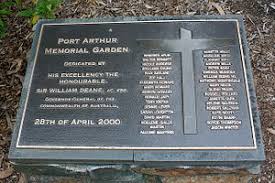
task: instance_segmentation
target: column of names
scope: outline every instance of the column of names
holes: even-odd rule
[[[239,79],[233,66],[233,63],[231,59],[231,55],[230,50],[218,50],[204,50],[203,53],[204,69],[202,72],[202,76],[199,82],[202,83],[206,83],[207,85],[204,95],[207,99],[205,104],[205,108],[210,114],[210,118],[206,122],[208,126],[211,130],[237,130],[240,128],[242,121],[238,119],[237,114],[240,108],[238,97],[239,93],[237,91],[236,86],[240,83],[240,79]]]
[[[144,100],[144,104],[143,108],[140,112],[142,116],[142,120],[140,121],[142,128],[139,134],[146,135],[172,135],[176,132],[171,128],[173,124],[172,115],[174,113],[174,109],[171,105],[170,98],[173,92],[172,89],[172,85],[174,85],[174,81],[169,77],[172,71],[173,58],[171,54],[163,54],[158,53],[154,54],[144,54],[142,60],[142,64],[141,68],[144,76],[140,83],[142,90],[141,94]]]

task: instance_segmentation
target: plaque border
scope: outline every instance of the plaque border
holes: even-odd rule
[[[197,19],[191,20],[193,19],[159,20],[145,20],[125,21],[87,22],[74,22],[46,23],[42,23],[40,30],[35,52],[34,61],[31,72],[30,81],[27,88],[27,93],[22,116],[18,134],[16,142],[16,148],[25,149],[51,149],[86,150],[248,150],[257,149],[255,130],[252,113],[249,88],[244,53],[242,39],[240,29],[240,24],[238,19],[231,18],[227,19],[225,18],[217,19],[213,19]],[[32,82],[33,75],[36,64],[39,48],[40,50],[40,44],[43,33],[44,26],[51,25],[74,25],[81,24],[79,25],[90,24],[120,24],[143,23],[155,23],[164,22],[162,23],[171,22],[212,22],[210,21],[217,22],[226,22],[228,21],[235,22],[238,36],[238,39],[241,57],[244,77],[246,90],[249,113],[250,118],[253,146],[225,146],[217,147],[213,146],[207,147],[136,147],[132,146],[130,147],[124,146],[118,147],[120,146],[59,146],[45,145],[47,146],[40,145],[36,146],[32,145],[21,145],[19,144],[27,106],[29,99],[30,90]]]

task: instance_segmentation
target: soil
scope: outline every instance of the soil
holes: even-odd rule
[[[252,182],[275,182],[275,3],[270,0],[266,0],[258,1],[254,0],[232,1],[226,0],[222,1],[192,0],[174,0],[166,1],[150,0],[146,1],[142,0],[130,0],[126,1],[118,0],[66,0],[59,8],[56,14],[56,18],[91,18],[101,16],[144,16],[175,15],[195,15],[218,14],[242,14],[245,19],[245,24],[247,32],[247,36],[250,46],[250,52],[254,75],[254,81],[256,89],[258,105],[261,115],[262,128],[266,154],[266,160],[262,166],[262,170],[261,174],[254,178]],[[23,183],[25,179],[24,175],[15,171],[9,162],[7,156],[11,139],[11,133],[14,125],[26,67],[27,63],[26,56],[31,47],[32,37],[33,36],[32,27],[27,19],[19,17],[14,14],[6,18],[8,25],[7,35],[0,42],[0,182],[6,183],[11,182],[18,182]],[[31,1],[27,1],[23,3],[28,3]]]

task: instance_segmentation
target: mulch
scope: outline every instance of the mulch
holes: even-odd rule
[[[168,1],[150,0],[146,1],[142,0],[130,0],[126,1],[118,0],[66,0],[58,10],[56,14],[57,18],[90,18],[102,16],[151,16],[174,15],[195,15],[218,14],[244,14],[248,40],[250,45],[250,52],[254,75],[254,81],[256,88],[258,104],[261,115],[262,128],[266,154],[266,160],[263,165],[261,174],[254,178],[252,182],[275,182],[275,3],[270,0],[264,0],[260,1],[254,0],[233,1],[225,0],[221,1],[193,0],[172,0]],[[7,156],[11,139],[11,134],[14,124],[23,82],[25,70],[27,64],[26,55],[30,49],[33,35],[32,27],[26,19],[13,15],[7,17],[8,27],[7,34],[4,39],[0,40],[0,182],[18,182],[23,183],[25,180],[25,176],[15,171],[8,160]]]

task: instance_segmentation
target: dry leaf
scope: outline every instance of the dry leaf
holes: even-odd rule
[[[19,59],[15,59],[13,65],[16,65],[15,69],[10,71],[7,71],[7,75],[10,75],[16,73],[21,69],[23,62],[23,60],[18,58]],[[10,67],[12,68],[15,66]]]
[[[274,135],[275,135],[275,129],[271,128],[267,128],[267,131]]]
[[[120,10],[120,8],[111,8],[112,11],[116,11]]]
[[[12,168],[8,168],[8,169],[1,171],[0,172],[0,179],[4,179],[12,175],[13,171],[13,169]]]
[[[264,40],[264,36],[263,35],[259,29],[260,28],[256,27],[259,34],[259,36],[262,42]]]
[[[217,3],[211,2],[210,3],[210,7],[213,6],[216,8],[220,15],[225,15],[225,13],[221,6]]]
[[[152,9],[153,7],[147,4],[145,4],[145,7],[148,9]]]
[[[106,4],[102,1],[95,1],[100,5],[107,6],[107,4]]]
[[[9,116],[8,112],[5,112],[6,120],[9,128],[12,129],[12,125],[10,116]]]
[[[87,6],[92,5],[96,5],[97,3],[97,1],[95,0],[88,0],[84,1],[87,2]],[[112,0],[108,0],[109,3],[112,3]]]
[[[197,13],[195,12],[188,12],[187,15],[195,15]]]
[[[20,176],[20,177],[18,181],[18,183],[27,183],[27,180],[25,175],[21,173]]]

